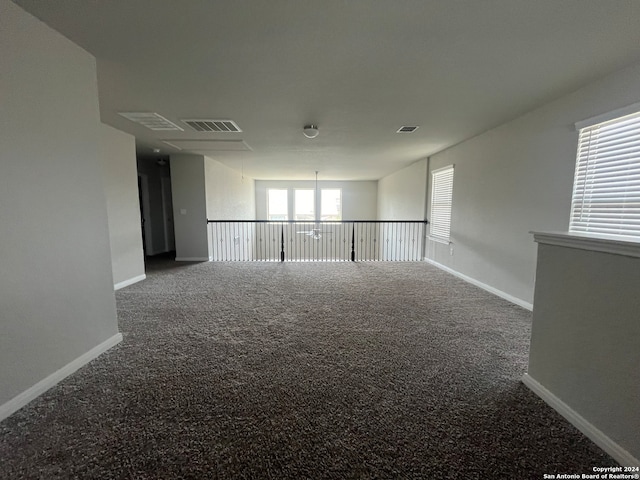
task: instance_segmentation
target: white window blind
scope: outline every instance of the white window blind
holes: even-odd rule
[[[430,235],[443,240],[449,241],[450,233],[454,168],[452,165],[433,171],[432,175],[431,213],[430,218]]]
[[[580,129],[571,210],[569,232],[598,235],[611,235],[634,241],[640,241],[640,112]]]

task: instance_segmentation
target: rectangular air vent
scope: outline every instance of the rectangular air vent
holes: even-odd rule
[[[196,131],[201,132],[210,132],[233,133],[243,132],[233,120],[222,120],[200,119],[182,119],[180,120]]]
[[[414,132],[417,128],[420,128],[417,126],[403,126],[399,128],[396,133],[410,133]]]
[[[204,153],[224,151],[249,151],[252,149],[242,140],[233,140],[229,139],[223,140],[192,140],[171,139],[167,140],[163,140],[164,143],[179,150],[196,153]]]
[[[185,130],[157,113],[147,112],[118,112],[118,114],[132,121],[140,124],[152,130],[159,131],[183,131]]]

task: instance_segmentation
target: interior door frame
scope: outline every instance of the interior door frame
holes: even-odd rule
[[[163,216],[164,238],[165,252],[175,250],[175,233],[173,220],[169,221],[169,218],[173,219],[173,206],[168,205],[167,198],[167,185],[171,188],[171,177],[161,177],[161,184],[162,206]],[[174,241],[172,246],[170,243],[171,234],[173,234]]]
[[[150,213],[151,211],[150,206],[149,183],[147,174],[142,173],[138,173],[141,205],[140,204],[143,222],[141,226],[144,240],[145,254],[148,256],[154,254],[153,249],[153,243]]]

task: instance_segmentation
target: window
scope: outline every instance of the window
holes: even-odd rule
[[[452,204],[454,165],[432,171],[432,181],[430,230],[430,234],[433,238],[449,242],[450,238],[450,231]]]
[[[342,221],[341,189],[321,189],[321,221]]]
[[[342,221],[342,189],[334,188],[320,189],[318,198],[315,188],[289,188],[267,188],[267,219],[274,221],[287,221],[291,219],[299,221]],[[320,208],[315,207],[317,200]]]
[[[583,126],[579,124],[579,139],[573,189],[569,232],[597,235],[612,235],[619,238],[640,242],[640,111],[599,123]]]
[[[294,220],[308,220],[315,221],[315,205],[314,190],[310,189],[296,189],[294,193]]]
[[[267,204],[268,220],[288,220],[288,193],[287,189],[267,189]]]

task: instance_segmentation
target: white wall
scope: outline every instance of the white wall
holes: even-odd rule
[[[378,181],[318,181],[318,189],[327,188],[342,188],[342,219],[347,220],[375,220],[377,216],[377,195]],[[265,181],[255,180],[256,219],[267,220],[267,188],[285,188],[290,189],[289,199],[293,199],[293,188],[305,188],[314,189],[315,181]]]
[[[423,159],[409,166],[380,179],[378,183],[378,220],[421,220],[425,219],[426,197],[427,160]]]
[[[255,193],[254,180],[249,178],[243,178],[240,172],[232,169],[211,158],[205,157],[205,173],[207,208],[207,218],[213,220],[255,220]]]
[[[38,383],[93,349],[119,336],[111,266],[107,212],[101,172],[101,140],[95,58],[7,0],[0,0],[0,181],[0,358],[0,403],[3,407]]]
[[[427,246],[427,258],[527,303],[533,302],[536,250],[529,231],[567,231],[577,143],[575,122],[640,101],[640,65],[613,74],[492,130],[432,156],[429,163],[429,171],[455,163],[451,238],[454,247],[430,241]]]
[[[178,154],[180,155],[171,155],[171,177],[174,217],[176,252],[176,261],[205,261],[210,259],[210,251],[207,221],[207,205],[205,171],[205,157],[201,155]]]
[[[137,179],[135,137],[101,123],[101,148],[103,181],[106,197],[112,265],[113,280],[116,287],[127,284],[144,278],[145,272],[142,243],[141,223]]]

